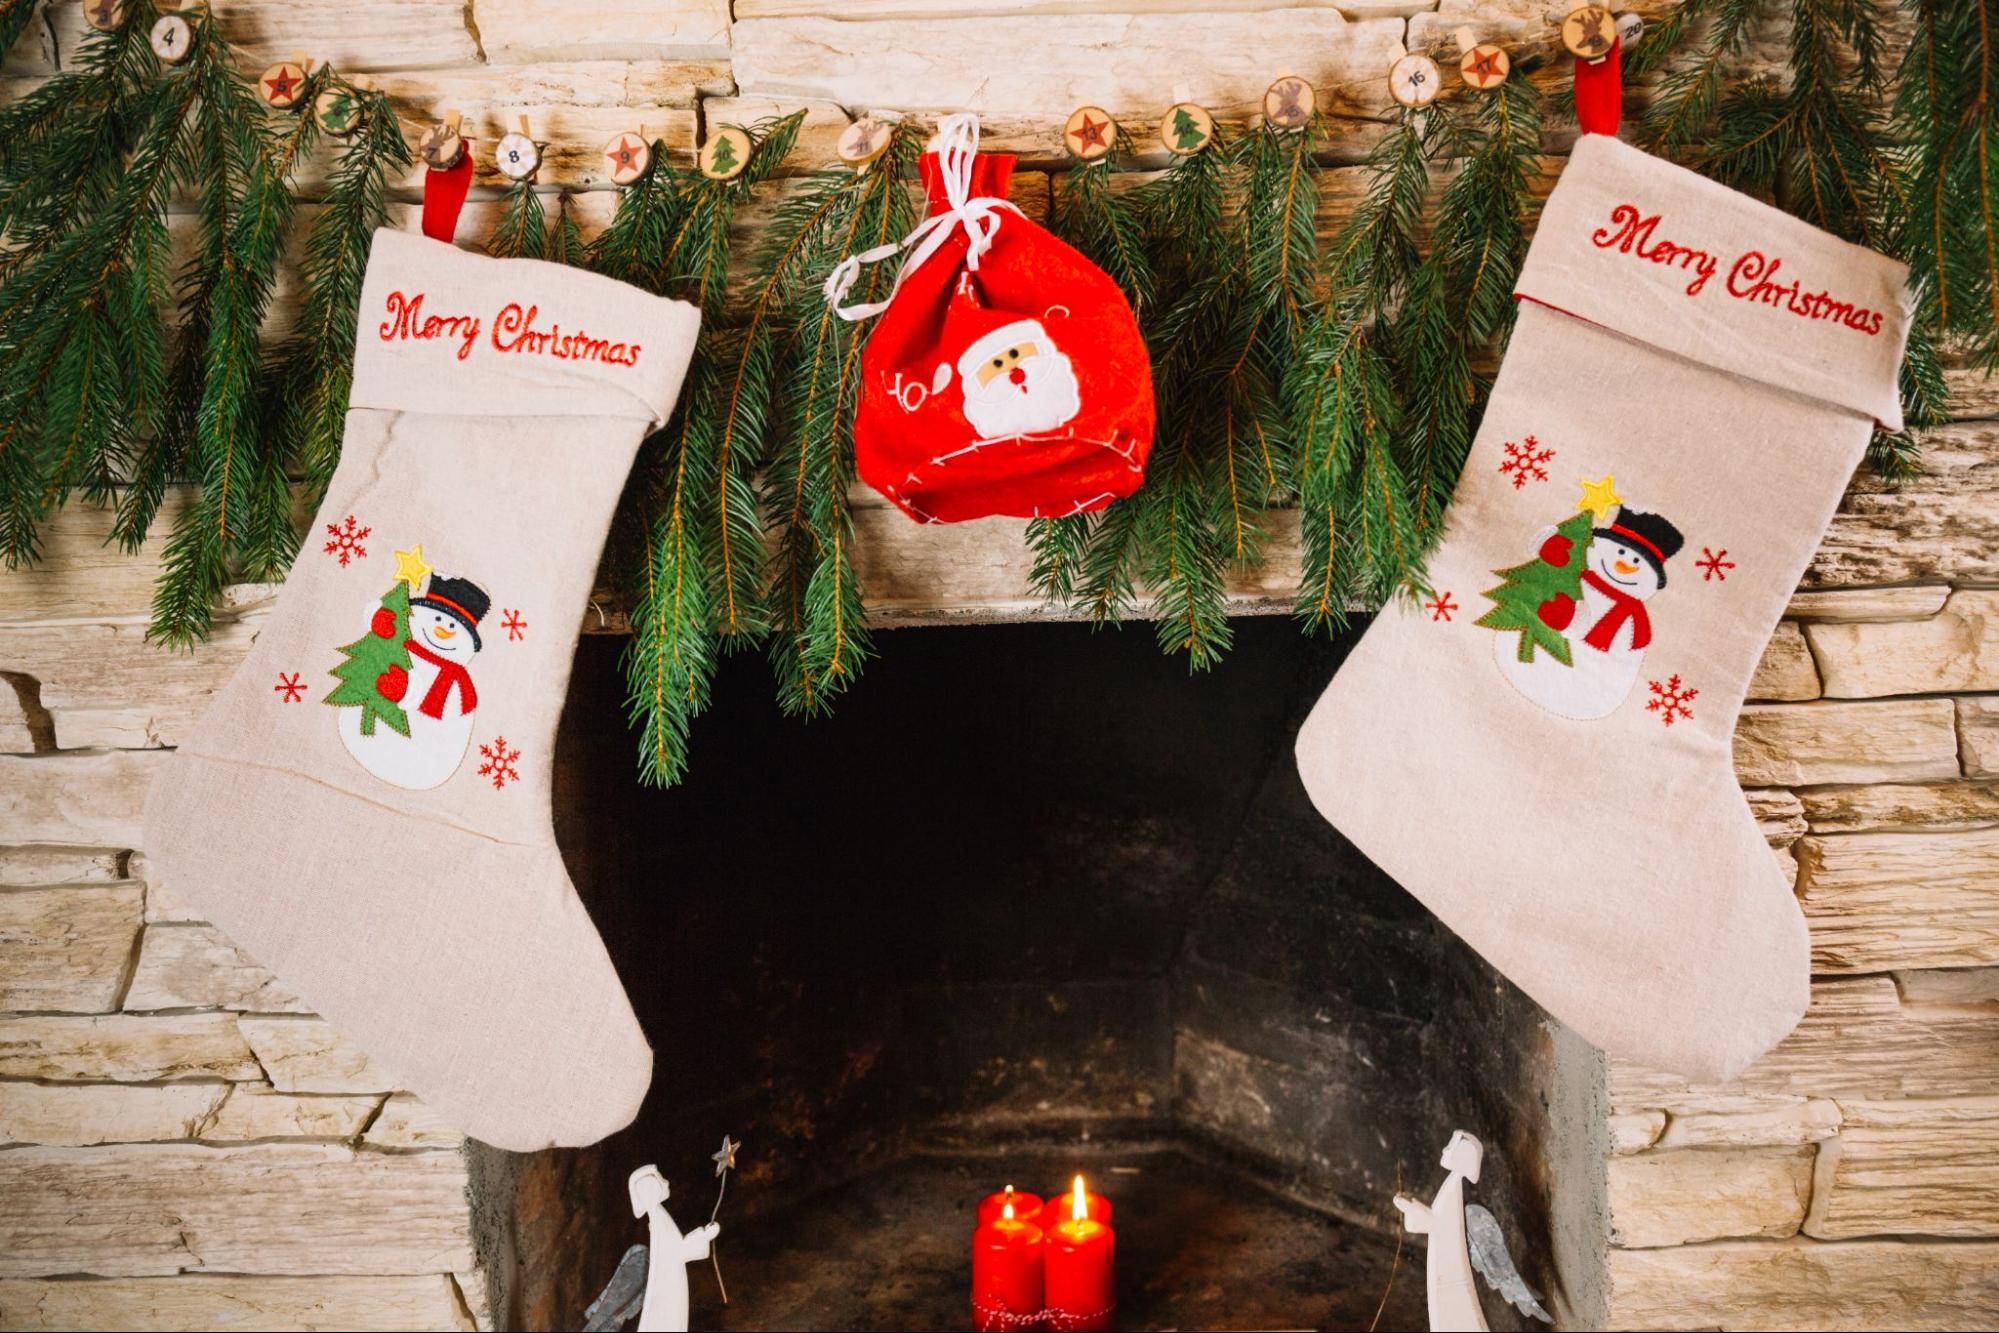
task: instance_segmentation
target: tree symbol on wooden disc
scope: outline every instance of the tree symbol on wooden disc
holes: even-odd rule
[[[748,133],[738,127],[730,126],[719,129],[701,150],[699,161],[702,174],[710,179],[723,180],[732,179],[744,170],[751,154],[751,145]]]
[[[1181,102],[1169,108],[1160,125],[1159,136],[1163,145],[1175,155],[1190,156],[1205,148],[1214,136],[1214,122],[1212,116],[1206,109],[1195,103]]]

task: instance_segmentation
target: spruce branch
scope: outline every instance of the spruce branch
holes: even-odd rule
[[[551,262],[571,266],[585,266],[588,261],[588,251],[576,216],[571,192],[564,190],[559,194],[556,219],[550,234],[546,258]]]
[[[214,607],[237,556],[251,577],[274,577],[290,559],[289,498],[281,468],[268,459],[259,427],[256,392],[261,356],[258,339],[293,209],[291,171],[317,130],[309,107],[324,78],[310,78],[285,132],[276,132],[211,16],[197,16],[187,55],[176,73],[195,91],[194,111],[185,128],[187,183],[199,193],[197,254],[183,274],[182,303],[186,311],[161,430],[174,436],[191,430],[180,450],[200,486],[194,501],[181,515],[164,553],[148,638],[184,648],[205,637],[212,624]]]
[[[1398,440],[1402,416],[1397,341],[1390,316],[1418,271],[1417,229],[1428,184],[1430,154],[1462,146],[1460,131],[1448,109],[1434,104],[1421,113],[1407,113],[1370,153],[1368,192],[1328,249],[1332,297],[1312,322],[1283,388],[1296,445],[1293,479],[1300,510],[1303,556],[1296,612],[1308,631],[1343,628],[1348,603],[1377,604],[1420,575],[1423,542]]]
[[[921,136],[907,123],[896,125],[884,156],[858,172],[834,169],[817,176],[805,195],[829,201],[814,253],[804,264],[808,279],[797,288],[787,310],[783,381],[794,386],[780,425],[773,462],[766,475],[766,506],[776,522],[778,539],[772,562],[769,599],[775,622],[770,651],[782,709],[791,714],[820,715],[852,683],[873,651],[862,592],[852,561],[854,529],[847,496],[855,481],[853,414],[859,392],[859,355],[865,331],[840,317],[818,281],[849,256],[892,242],[909,232],[914,215],[906,185],[913,173]],[[864,275],[859,300],[873,300],[890,278],[879,266]]]
[[[339,454],[351,385],[360,296],[375,231],[385,222],[387,184],[408,172],[414,160],[388,96],[375,90],[352,90],[358,100],[356,127],[342,148],[306,242],[302,271],[303,298],[297,323],[273,354],[266,380],[266,416],[276,455],[304,478],[306,508],[315,510],[330,481]]]
[[[544,207],[531,179],[523,179],[511,183],[503,195],[501,215],[485,248],[492,257],[543,259],[548,247]]]
[[[652,168],[623,195],[618,217],[600,240],[599,253],[619,262],[658,256],[654,289],[694,302],[711,318],[699,342],[675,415],[655,444],[662,465],[647,528],[645,566],[632,613],[633,639],[626,655],[629,707],[641,732],[641,778],[654,785],[672,785],[684,770],[691,720],[706,708],[718,637],[725,646],[749,641],[762,630],[762,522],[753,481],[769,381],[769,341],[714,327],[727,287],[731,221],[738,206],[781,165],[803,120],[803,111],[749,128],[751,152],[744,170],[731,180],[662,176],[664,148],[657,145]],[[655,177],[676,188],[677,201],[662,205]],[[637,207],[632,228],[614,238],[628,209]]]
[[[1528,80],[1515,78],[1479,98],[1470,128],[1469,155],[1441,198],[1428,254],[1411,277],[1393,323],[1406,409],[1397,451],[1412,486],[1411,504],[1419,541],[1426,547],[1436,539],[1455,478],[1464,464],[1488,388],[1473,368],[1475,354],[1502,339],[1512,326],[1515,308],[1511,292],[1526,251],[1526,229],[1540,144],[1539,95]]]

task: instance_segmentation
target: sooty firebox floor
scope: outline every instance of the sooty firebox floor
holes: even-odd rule
[[[908,1160],[782,1211],[723,1231],[719,1252],[732,1303],[722,1306],[708,1264],[690,1271],[696,1329],[969,1329],[969,1243],[976,1200],[1010,1181],[1022,1190],[1051,1191],[1079,1169],[1114,1203],[1121,1329],[1367,1329],[1388,1284],[1395,1241],[1280,1199],[1234,1175],[1169,1148],[1121,1153],[1092,1148],[1079,1154],[1012,1153],[1002,1157],[925,1157]],[[1422,1249],[1405,1245],[1379,1326],[1390,1329],[1424,1328]]]

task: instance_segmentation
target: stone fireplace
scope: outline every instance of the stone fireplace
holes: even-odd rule
[[[571,1326],[643,1227],[624,1217],[622,1178],[648,1161],[668,1175],[685,1226],[704,1220],[714,1192],[707,1159],[725,1131],[747,1144],[723,1214],[727,1309],[705,1267],[693,1275],[702,1326],[945,1328],[965,1321],[971,1205],[1004,1182],[1047,1193],[1081,1170],[1118,1204],[1124,1326],[1284,1326],[1421,1326],[1421,1250],[1397,1251],[1392,1193],[1433,1189],[1438,1151],[1454,1127],[1473,1130],[1489,1144],[1481,1198],[1500,1213],[1530,1281],[1553,1291],[1550,1100],[1560,1083],[1594,1074],[1590,1056],[1560,1053],[1538,1013],[1337,835],[1309,806],[1290,756],[1297,725],[1350,642],[1311,641],[1281,619],[1241,619],[1228,671],[1190,676],[1144,629],[1102,634],[1080,625],[1003,625],[898,631],[833,718],[801,723],[776,714],[760,658],[729,663],[683,787],[658,793],[631,780],[615,639],[585,638],[562,731],[557,835],[657,1052],[654,1088],[636,1124],[595,1149],[489,1161],[483,1195],[498,1233],[498,1300],[523,1326]]]

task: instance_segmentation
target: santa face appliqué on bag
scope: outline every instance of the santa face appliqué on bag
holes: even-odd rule
[[[962,412],[982,441],[1054,431],[1071,421],[1081,409],[1080,391],[1071,360],[1058,348],[1039,320],[1000,317],[1005,321],[970,345],[960,356],[956,367],[963,397]],[[940,365],[939,379],[949,370]]]
[[[989,516],[1058,517],[1093,511],[1134,490],[1141,482],[1155,424],[1149,358],[1124,294],[1101,269],[1026,217],[1004,199],[1015,159],[1006,154],[977,154],[977,118],[954,115],[940,129],[940,149],[921,159],[931,213],[904,242],[849,260],[827,282],[835,306],[853,289],[861,264],[910,251],[888,302],[840,310],[849,319],[881,314],[865,345],[854,431],[858,475],[917,521],[941,524]]]
[[[1545,529],[1533,560],[1497,572],[1505,582],[1484,594],[1495,604],[1477,623],[1518,635],[1494,639],[1493,653],[1500,670],[1520,694],[1558,716],[1582,721],[1608,716],[1630,696],[1654,632],[1648,603],[1667,585],[1667,564],[1685,542],[1676,526],[1663,516],[1624,505],[1613,496],[1610,478],[1585,486],[1585,508],[1553,529]]]
[[[337,725],[344,747],[371,774],[404,789],[425,790],[439,786],[456,772],[468,750],[478,698],[469,666],[483,647],[478,625],[491,605],[487,593],[469,580],[432,574],[419,596],[410,596],[412,582],[400,579],[371,612],[368,634],[341,648],[346,660],[330,673],[341,682],[324,700],[340,709]]]

